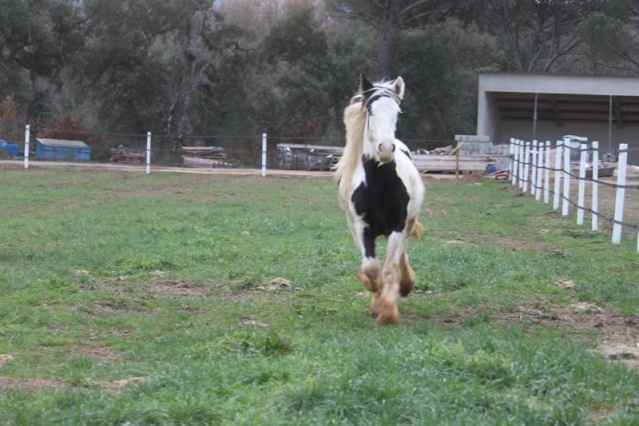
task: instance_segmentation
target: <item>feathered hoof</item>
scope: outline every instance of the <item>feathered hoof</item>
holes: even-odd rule
[[[380,294],[378,293],[372,293],[371,303],[370,307],[370,311],[371,315],[375,317],[379,314],[380,308],[380,298],[379,300]]]
[[[376,320],[376,324],[381,326],[382,325],[396,325],[400,324],[401,320],[397,307],[397,306],[393,305],[389,306],[385,306],[381,303],[379,313]]]
[[[374,293],[378,291],[377,286],[375,282],[370,280],[369,278],[363,271],[359,270],[357,274],[357,277],[359,280],[364,286],[368,291]]]
[[[416,279],[414,273],[411,269],[409,276],[404,279],[403,278],[400,282],[400,294],[402,297],[406,297],[410,294],[414,287]]]
[[[394,325],[398,325],[401,323],[401,319],[399,315],[400,314],[384,314],[380,313],[377,318],[375,323],[379,326]]]

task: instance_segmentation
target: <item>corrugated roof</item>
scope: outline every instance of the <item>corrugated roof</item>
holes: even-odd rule
[[[55,139],[37,138],[36,140],[42,144],[42,145],[54,147],[59,147],[80,148],[88,148],[88,146],[85,142],[81,141],[71,140]]]

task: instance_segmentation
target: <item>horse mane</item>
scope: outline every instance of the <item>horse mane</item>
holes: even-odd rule
[[[392,98],[399,104],[401,101],[401,95],[396,92],[392,81],[382,81],[373,84],[372,88],[364,92],[360,91],[350,99],[350,104],[345,108],[344,115],[344,120],[346,131],[346,141],[344,150],[340,159],[334,168],[335,172],[335,179],[339,181],[345,176],[352,176],[361,158],[363,151],[363,146],[362,141],[367,122],[368,112],[368,101],[379,96],[387,96]]]
[[[338,181],[345,176],[349,176],[353,174],[362,155],[363,151],[362,139],[364,135],[368,113],[363,103],[363,94],[357,94],[351,100],[349,106],[346,107],[344,113],[344,120],[346,131],[346,143],[341,157],[335,167],[335,177]]]

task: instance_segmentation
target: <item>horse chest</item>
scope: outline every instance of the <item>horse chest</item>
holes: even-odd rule
[[[406,222],[409,197],[406,187],[396,172],[396,162],[392,162],[380,165],[371,159],[363,159],[363,166],[365,174],[365,181],[361,182],[352,194],[351,199],[357,213],[368,226],[375,236],[383,235],[387,236],[392,232],[400,232],[404,229]]]

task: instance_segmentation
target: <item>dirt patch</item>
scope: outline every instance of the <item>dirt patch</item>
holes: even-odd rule
[[[74,387],[65,382],[51,379],[33,378],[19,378],[0,376],[0,392],[6,392],[12,390],[17,390],[25,392],[34,392],[44,390],[55,390],[68,387]],[[130,385],[145,383],[148,378],[140,377],[133,377],[129,378],[108,382],[89,383],[92,387],[96,387],[100,390],[104,390],[108,392],[115,393],[124,392]]]
[[[148,286],[143,287],[143,290],[148,293],[163,297],[183,298],[188,299],[204,297],[207,295],[207,289],[203,287],[194,285],[193,283],[187,280],[182,280],[178,281],[160,281]]]
[[[489,313],[493,322],[504,324],[511,324],[520,323],[529,324],[531,328],[558,327],[566,331],[570,337],[578,340],[586,337],[595,335],[597,339],[597,352],[609,360],[623,362],[630,367],[639,369],[639,316],[628,317],[615,313],[607,311],[591,303],[580,302],[565,306],[534,307],[528,306],[519,306],[512,312],[507,313],[499,312],[482,311],[483,314]],[[477,315],[477,311],[463,313],[458,316],[437,318],[439,323],[456,326],[461,326],[465,318]]]
[[[97,359],[101,363],[110,363],[118,361],[121,359],[120,355],[112,349],[107,347],[100,347],[96,348],[86,348],[82,349],[79,353],[83,355],[91,357]]]
[[[17,378],[0,376],[0,392],[5,392],[9,390],[19,390],[29,392],[34,392],[40,390],[54,390],[65,386],[65,383],[57,380],[32,378]]]

